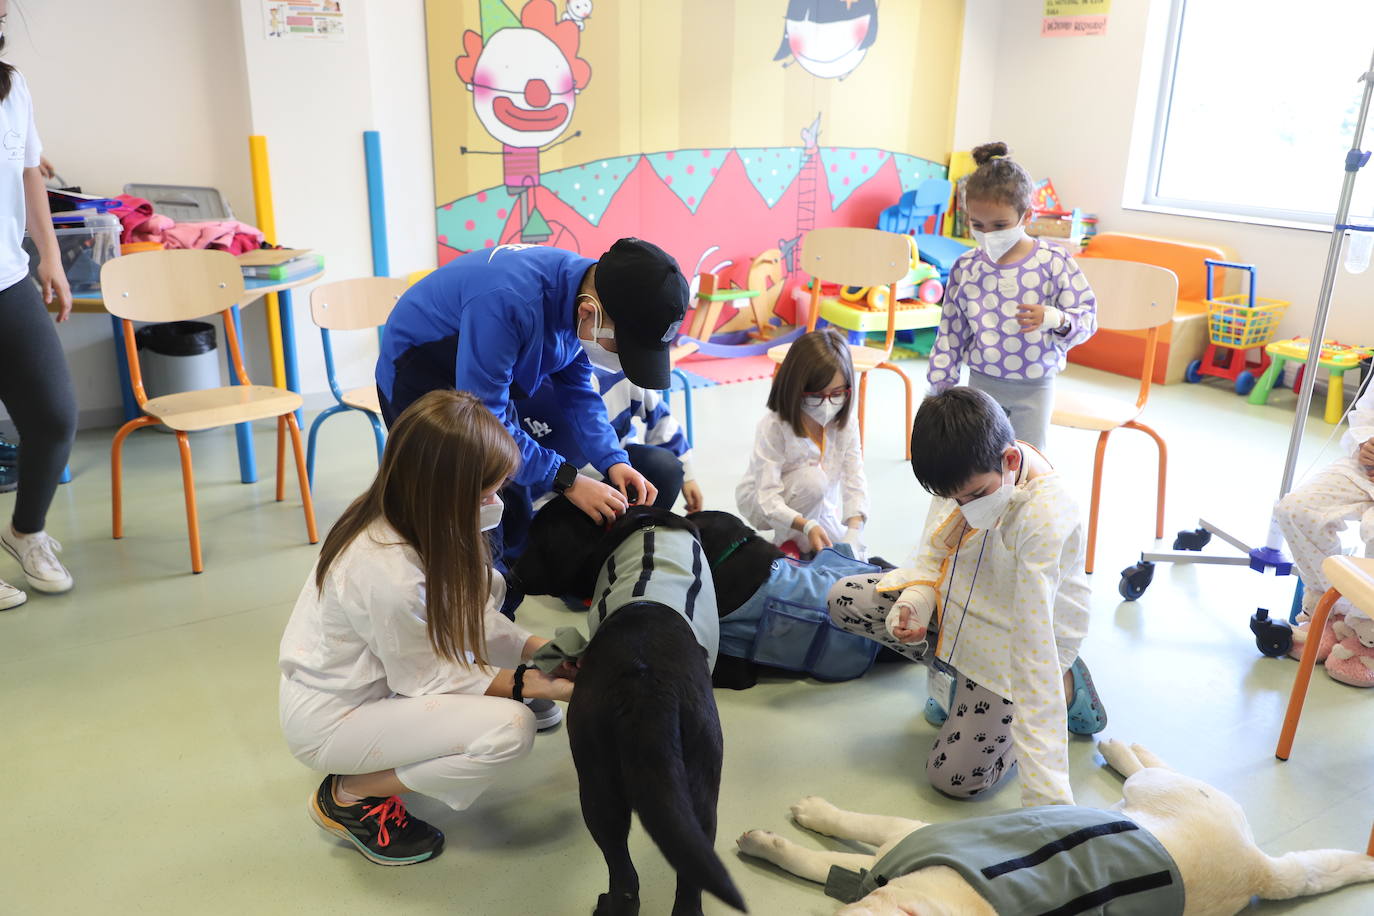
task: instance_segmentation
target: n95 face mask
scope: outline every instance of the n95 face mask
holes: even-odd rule
[[[971,231],[973,237],[978,246],[983,249],[994,262],[999,260],[1026,236],[1024,226],[1018,225],[1007,229],[990,232]]]

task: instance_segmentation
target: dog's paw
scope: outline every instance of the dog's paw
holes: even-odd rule
[[[826,827],[832,822],[838,810],[833,804],[818,796],[807,796],[790,807],[791,816],[796,823],[805,828],[823,832]]]
[[[737,845],[742,854],[770,860],[784,849],[787,842],[784,838],[765,830],[750,830],[742,834],[737,840]]]

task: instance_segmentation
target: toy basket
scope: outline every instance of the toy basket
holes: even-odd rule
[[[1255,273],[1253,265],[1231,263],[1207,258],[1207,293],[1209,338],[1211,344],[1229,349],[1244,350],[1265,346],[1273,339],[1280,321],[1290,303],[1283,300],[1255,296]],[[1219,296],[1213,294],[1213,267],[1241,270],[1249,274],[1250,279],[1248,293]]]
[[[1210,340],[1215,345],[1233,349],[1247,349],[1266,345],[1273,339],[1279,322],[1289,305],[1288,301],[1239,294],[1217,297],[1208,301],[1209,311],[1208,321]]]

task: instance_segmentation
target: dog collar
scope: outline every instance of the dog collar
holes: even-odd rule
[[[734,542],[719,556],[713,565],[720,565],[749,540],[754,535],[745,535]]]

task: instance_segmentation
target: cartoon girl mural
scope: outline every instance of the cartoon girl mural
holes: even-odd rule
[[[878,19],[877,0],[789,0],[785,18],[784,35],[774,59],[786,61],[790,56],[807,72],[817,77],[843,79],[861,63],[877,36]]]
[[[591,66],[578,56],[581,22],[559,21],[553,0],[528,0],[518,19],[502,0],[480,0],[481,33],[466,31],[463,36],[464,54],[455,59],[456,74],[472,94],[474,110],[485,131],[501,144],[504,185],[511,196],[519,198],[519,242],[545,242],[556,232],[538,211],[535,190],[541,186],[540,152],[579,136],[580,131],[558,141],[572,121],[577,95],[590,82]],[[499,154],[461,147],[462,154]]]

